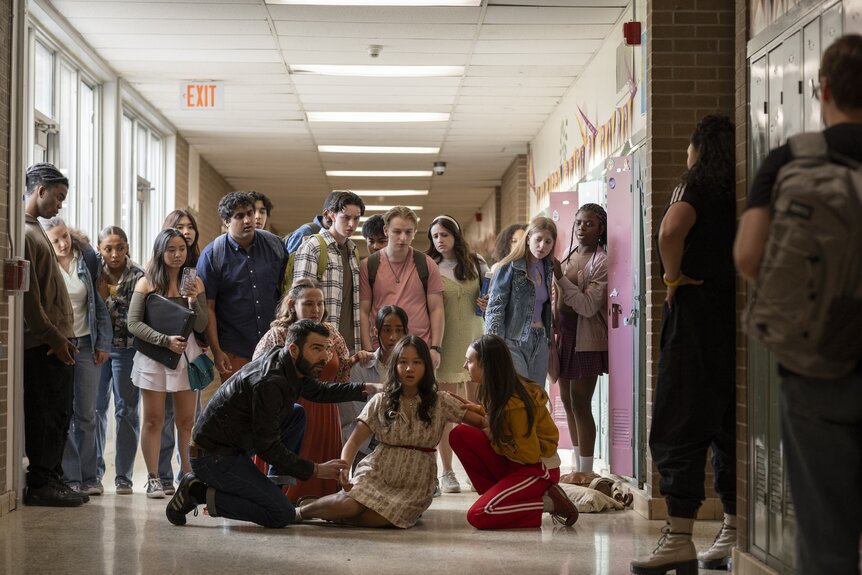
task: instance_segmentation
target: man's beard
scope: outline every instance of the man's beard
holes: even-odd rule
[[[312,364],[300,354],[299,358],[296,361],[296,368],[299,373],[305,376],[316,378],[320,375],[326,364],[325,362],[320,362],[316,364]]]

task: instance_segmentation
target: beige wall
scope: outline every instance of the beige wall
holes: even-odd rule
[[[12,60],[12,42],[13,10],[11,2],[1,2],[0,7],[0,253],[7,254],[9,247],[9,232],[10,225],[7,217],[10,197],[10,148],[12,105],[10,96],[11,88]],[[5,358],[0,360],[0,516],[14,507],[15,494],[11,491],[14,486],[7,484],[7,455],[10,449],[7,440],[11,408],[8,404],[7,370],[8,363]],[[5,293],[0,298],[0,334],[7,334],[9,327],[9,300]],[[0,342],[8,355],[8,341]],[[0,287],[3,281],[3,270],[0,266]]]
[[[517,155],[503,175],[500,192],[499,230],[515,223],[526,223],[529,219],[529,204],[527,174],[527,155]]]
[[[201,249],[210,242],[222,232],[222,226],[217,214],[218,203],[223,196],[235,189],[201,156],[198,163],[198,209],[194,210],[198,224],[200,234],[199,245]],[[187,209],[189,205],[190,189],[189,191],[190,167],[189,156],[192,152],[186,140],[177,134],[176,143],[176,184],[175,209]]]

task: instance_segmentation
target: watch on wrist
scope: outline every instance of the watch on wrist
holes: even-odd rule
[[[443,350],[442,346],[438,345],[432,345],[431,344],[430,349],[439,352],[437,353],[442,355]]]

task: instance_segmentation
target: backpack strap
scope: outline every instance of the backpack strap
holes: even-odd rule
[[[322,282],[326,268],[327,268],[329,259],[328,248],[326,241],[322,234],[316,233],[314,236],[319,243],[320,251],[317,263],[317,274],[318,282]]]
[[[368,265],[367,267],[369,284],[372,290],[373,290],[374,285],[377,273],[380,263],[380,252],[378,251],[368,256]]]
[[[90,274],[90,278],[95,287],[99,276],[100,268],[97,255],[91,247],[90,249],[84,249],[80,250],[82,256]]]
[[[214,240],[211,260],[214,271],[215,269],[220,275],[224,262],[226,245],[226,234],[222,234]]]
[[[414,264],[424,289],[427,295],[429,272],[425,254],[414,249],[413,254]],[[368,274],[369,284],[372,289],[376,278],[377,271],[380,265],[380,251],[370,255],[368,259]]]

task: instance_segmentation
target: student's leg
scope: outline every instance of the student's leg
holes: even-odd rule
[[[178,449],[181,462],[181,467],[183,474],[190,472],[191,468],[189,462],[189,447],[194,419],[197,396],[193,390],[170,393],[174,406],[174,417],[177,430],[178,444]]]
[[[578,440],[579,453],[580,457],[592,459],[594,452],[596,433],[596,427],[592,412],[592,399],[597,382],[598,375],[590,377],[571,381],[570,392],[573,414],[577,429],[576,436]],[[582,471],[590,474],[593,470],[591,465],[584,465]]]
[[[440,442],[438,446],[438,452],[440,456],[442,475],[452,471],[453,452],[449,442],[449,434],[454,425],[450,424],[446,424],[443,429]],[[458,384],[438,383],[439,391],[454,393],[458,393]]]
[[[574,413],[572,388],[574,384],[573,380],[561,378],[558,380],[560,397],[565,411],[569,433],[573,446],[577,452],[579,449],[579,438],[576,420]],[[576,468],[578,462],[574,462]]]
[[[325,496],[310,502],[300,508],[302,519],[323,519],[329,521],[358,525],[363,515],[368,509],[343,491],[338,493]]]
[[[96,397],[96,441],[97,463],[97,476],[100,481],[103,478],[106,470],[106,465],[104,460],[104,456],[106,445],[107,421],[107,415],[111,399],[112,389],[114,360],[114,350],[112,349],[108,360],[101,366]]]
[[[160,435],[160,446],[158,458],[158,475],[164,485],[173,485],[173,477],[174,477],[172,464],[175,448],[175,435],[174,408],[172,399],[165,393],[164,417]]]
[[[559,478],[559,470],[555,469],[555,478],[542,464],[526,465],[506,460],[508,469],[506,475],[482,495],[478,499],[467,512],[467,522],[477,529],[532,528],[541,526],[543,510],[542,494]]]
[[[140,408],[141,390],[132,383],[131,374],[135,348],[117,349],[111,352],[113,371],[113,388],[116,428],[116,454],[115,458],[116,474],[116,481],[128,482],[131,486],[134,472],[134,464],[140,438]]]
[[[472,484],[478,493],[482,495],[507,474],[507,460],[493,451],[489,441],[481,430],[465,424],[461,424],[454,427],[450,434],[449,440],[453,450],[463,464]]]
[[[158,474],[160,437],[164,419],[165,401],[167,393],[145,389],[141,390],[143,402],[143,423],[141,433],[141,448],[149,476]]]

